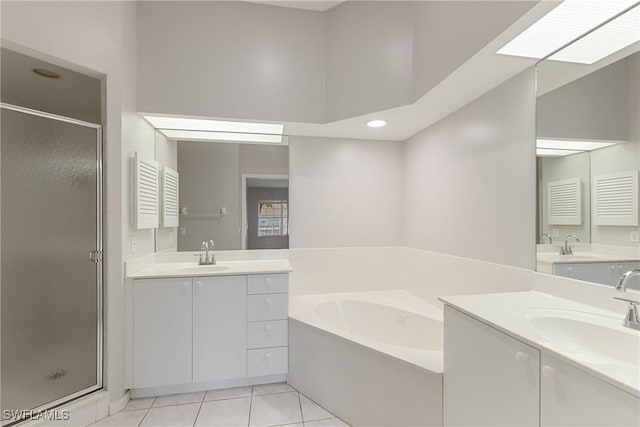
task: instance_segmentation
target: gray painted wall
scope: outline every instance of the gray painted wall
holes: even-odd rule
[[[535,110],[534,69],[528,69],[408,140],[405,145],[404,162],[405,195],[404,200],[404,245],[514,266],[533,269],[535,265]]]

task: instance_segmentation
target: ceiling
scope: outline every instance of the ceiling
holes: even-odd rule
[[[308,10],[319,11],[325,11],[330,9],[334,7],[343,2],[344,1],[318,1],[312,0],[290,1],[273,1],[263,0],[265,1],[257,0],[245,0],[251,3],[256,3],[274,6],[285,7]]]

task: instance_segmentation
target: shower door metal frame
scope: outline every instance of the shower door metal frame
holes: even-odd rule
[[[96,265],[97,325],[97,339],[96,384],[89,387],[47,403],[38,407],[31,409],[34,414],[43,411],[49,410],[99,390],[103,389],[103,361],[104,357],[103,350],[104,329],[103,296],[104,263],[103,240],[103,152],[102,129],[101,125],[20,106],[0,102],[0,109],[5,109],[31,115],[91,128],[96,130],[96,159],[97,165],[96,174],[96,211],[96,256],[95,261]],[[8,423],[2,423],[3,427],[25,420],[14,420]]]

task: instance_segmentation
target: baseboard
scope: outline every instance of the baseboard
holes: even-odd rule
[[[130,393],[128,390],[123,396],[123,397],[109,405],[109,415],[112,415],[121,411],[124,409],[131,398]]]

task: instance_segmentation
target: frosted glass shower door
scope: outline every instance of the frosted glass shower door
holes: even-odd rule
[[[1,113],[1,267],[1,382],[2,410],[22,410],[43,409],[100,388],[102,384],[101,351],[102,329],[101,265],[101,131],[99,126],[2,104]],[[3,424],[12,422],[4,417]]]

